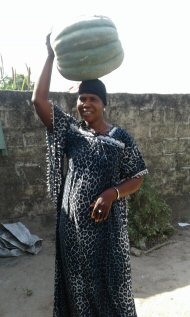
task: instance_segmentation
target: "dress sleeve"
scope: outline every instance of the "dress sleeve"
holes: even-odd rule
[[[123,151],[123,155],[121,165],[121,179],[128,179],[142,176],[149,173],[146,167],[145,162],[141,153],[136,143],[132,137],[128,134],[126,134],[125,139],[125,143],[124,141],[125,146]]]
[[[58,106],[53,106],[52,111],[53,129],[51,130],[46,130],[47,155],[47,179],[48,191],[51,197],[56,204],[58,200],[58,197],[61,193],[64,183],[64,163],[65,161],[64,156],[65,152],[68,132],[72,124],[76,124],[77,120],[73,117],[71,115],[67,114],[61,110]]]

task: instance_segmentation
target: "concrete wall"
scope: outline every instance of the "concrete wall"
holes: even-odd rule
[[[183,220],[188,218],[190,213],[190,95],[130,94],[124,93],[107,95],[109,101],[106,111],[106,115],[113,124],[117,124],[125,128],[134,136],[143,154],[148,168],[153,179],[158,189],[173,209],[175,217]],[[7,146],[7,156],[0,155],[0,218],[19,217],[24,215],[47,214],[54,212],[53,205],[47,196],[46,183],[46,167],[45,156],[46,152],[45,135],[45,129],[37,116],[31,103],[31,92],[0,91],[0,120],[2,125]],[[76,115],[76,95],[67,93],[50,93],[50,98],[54,103],[58,103],[65,110]]]

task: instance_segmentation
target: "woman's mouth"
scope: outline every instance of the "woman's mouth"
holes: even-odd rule
[[[87,116],[92,114],[92,112],[90,111],[82,111],[82,115],[86,116],[87,114]]]

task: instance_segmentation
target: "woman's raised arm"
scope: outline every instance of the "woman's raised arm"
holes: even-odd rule
[[[48,55],[45,63],[40,76],[38,80],[35,85],[32,97],[32,101],[41,120],[48,129],[52,129],[53,124],[52,121],[52,106],[50,102],[48,101],[48,97],[51,79],[54,57],[54,53],[50,43],[50,34],[48,34],[46,38],[46,42],[48,53]]]

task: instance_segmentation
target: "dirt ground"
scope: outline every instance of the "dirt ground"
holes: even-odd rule
[[[138,317],[190,317],[190,302],[189,298],[190,292],[190,227],[177,229],[175,234],[170,239],[170,243],[145,255],[143,254],[138,257],[132,255],[131,259],[134,293]],[[43,238],[42,249],[38,255],[27,255],[0,259],[0,317],[52,317],[53,290],[54,270],[54,233],[55,225],[53,217],[38,217],[27,219],[18,219],[29,228],[31,233],[36,234],[41,238]]]

